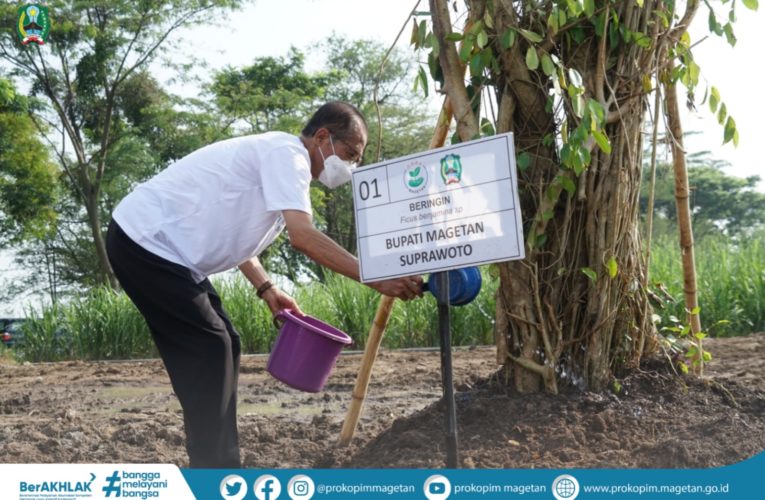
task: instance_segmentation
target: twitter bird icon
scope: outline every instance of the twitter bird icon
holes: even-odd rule
[[[235,475],[228,475],[220,482],[220,493],[222,498],[226,500],[241,500],[247,495],[247,484],[241,476]]]

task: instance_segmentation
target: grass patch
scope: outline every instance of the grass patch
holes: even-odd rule
[[[701,311],[702,328],[712,336],[737,336],[765,330],[765,233],[760,233],[746,241],[735,243],[721,236],[707,237],[696,243],[695,252],[697,276],[697,286]],[[676,239],[666,237],[657,240],[652,253],[651,282],[663,284],[675,300],[662,309],[654,311],[662,318],[662,325],[672,324],[676,318],[684,323],[686,315],[684,305],[682,263],[680,249]]]
[[[157,353],[145,322],[126,295],[97,287],[90,292],[72,298],[67,304],[45,308],[40,312],[29,311],[23,346],[0,352],[0,362],[33,361],[52,361],[66,359],[122,359],[156,357]],[[765,330],[765,232],[737,245],[721,237],[707,237],[696,245],[696,259],[701,317],[705,329],[711,336],[735,336]],[[325,283],[310,283],[296,288],[294,295],[304,311],[348,333],[354,340],[353,349],[363,349],[380,299],[379,294],[366,286],[330,273]],[[243,353],[268,353],[277,335],[269,309],[256,297],[254,288],[237,272],[214,281],[227,312],[241,336]],[[436,300],[427,293],[424,298],[408,302],[396,301],[383,340],[385,348],[438,347]],[[452,308],[451,317],[452,344],[456,346],[493,344],[494,338],[494,296],[499,281],[490,273],[491,265],[481,268],[483,283],[482,291],[470,305]],[[656,239],[652,253],[651,282],[665,287],[674,299],[662,310],[656,310],[665,326],[685,319],[680,251],[676,239],[666,238]]]

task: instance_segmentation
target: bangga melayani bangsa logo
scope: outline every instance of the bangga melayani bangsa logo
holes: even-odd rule
[[[50,22],[48,14],[48,8],[37,4],[30,4],[22,6],[18,10],[17,33],[22,44],[26,45],[32,41],[40,45],[44,44],[50,31]]]

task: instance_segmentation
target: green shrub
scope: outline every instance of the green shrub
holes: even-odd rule
[[[707,237],[696,243],[695,251],[697,282],[702,328],[712,336],[736,336],[765,330],[765,233],[760,233],[747,240],[734,243],[721,236]],[[674,322],[674,318],[682,322],[686,321],[684,302],[682,264],[680,251],[677,239],[664,237],[658,240],[652,250],[651,283],[661,283],[676,300],[663,310],[657,308],[656,313],[660,315],[665,326]]]
[[[242,275],[238,273],[231,275],[227,275],[226,279],[214,279],[214,286],[219,293],[225,310],[240,336],[242,344],[242,352],[249,353],[268,352],[276,336],[277,332],[272,323],[272,317],[269,309],[264,302],[257,297],[256,291],[252,286]]]
[[[111,359],[156,356],[157,352],[144,320],[126,295],[103,288],[97,288],[88,293],[73,297],[68,303],[27,313],[29,320],[24,327],[24,344],[17,349],[19,358],[31,361],[48,361],[64,359]],[[735,245],[722,237],[705,237],[696,247],[699,298],[703,328],[712,336],[730,336],[765,330],[765,232]],[[311,283],[298,287],[293,294],[303,311],[348,333],[355,340],[354,348],[362,349],[365,345],[381,296],[369,287],[329,272],[326,283]],[[215,280],[226,310],[241,336],[244,353],[264,353],[269,351],[277,334],[268,308],[255,294],[253,287],[237,272]],[[436,300],[430,293],[420,299],[407,302],[396,301],[383,339],[383,346],[390,348],[439,346]],[[490,265],[482,267],[483,287],[476,300],[466,306],[452,307],[450,316],[452,345],[492,344],[494,340],[494,296],[499,281],[489,272]],[[666,327],[675,319],[685,320],[680,252],[676,239],[664,237],[657,240],[652,251],[651,279],[654,290],[661,283],[675,300],[662,310],[656,309]]]
[[[65,321],[64,328],[72,334],[72,349],[77,359],[120,359],[153,357],[157,354],[147,326],[142,316],[126,295],[103,287],[99,287],[86,294],[74,297],[67,306],[62,308]]]

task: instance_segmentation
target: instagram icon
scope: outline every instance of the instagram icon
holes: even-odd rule
[[[315,492],[315,486],[313,481],[308,475],[296,475],[290,479],[287,490],[289,497],[293,500],[307,500],[312,498]]]

